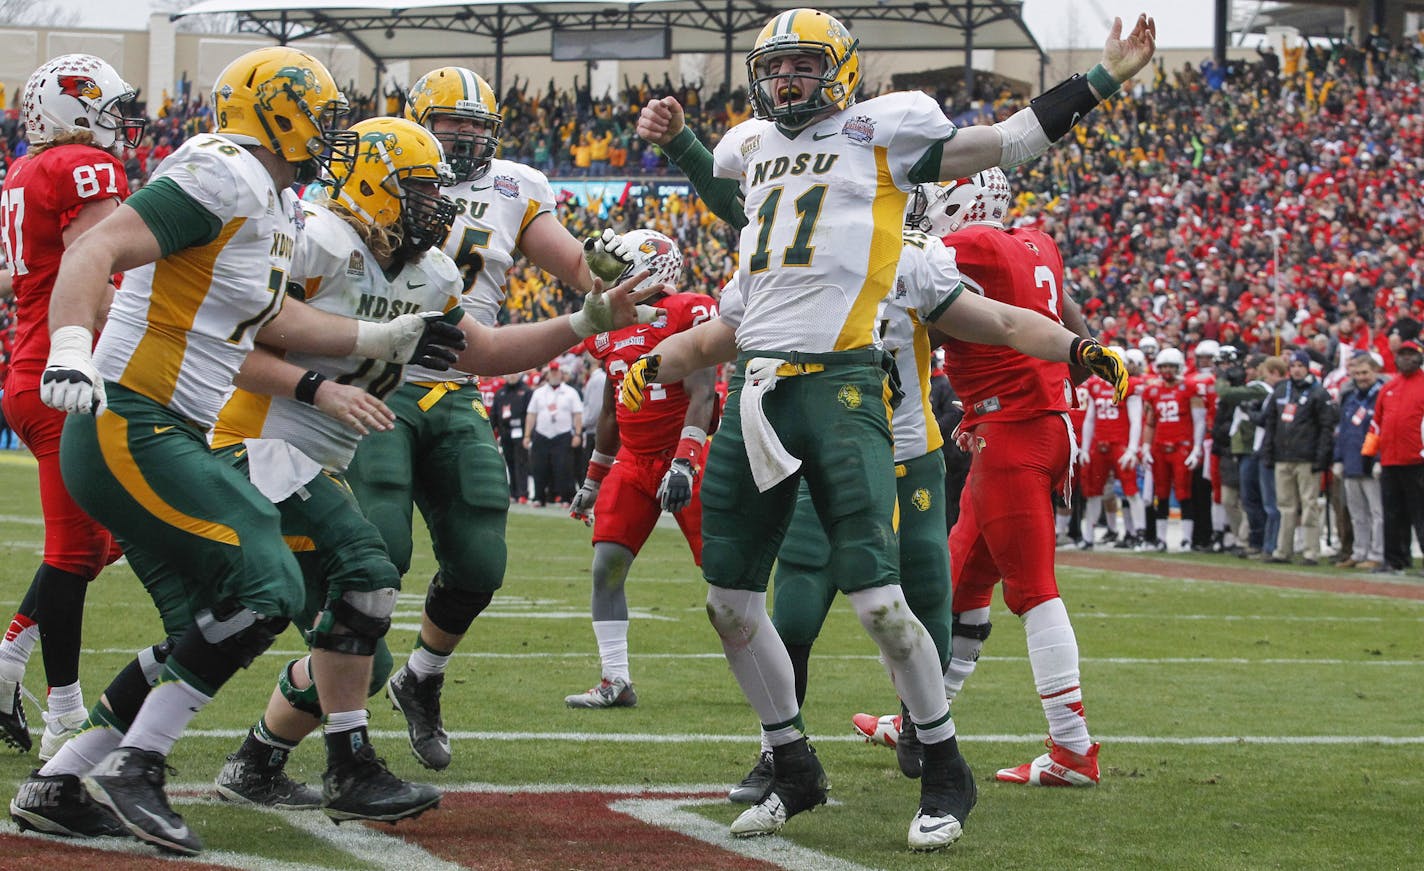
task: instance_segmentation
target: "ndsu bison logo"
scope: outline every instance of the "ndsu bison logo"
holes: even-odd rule
[[[388,154],[401,154],[402,150],[399,146],[397,137],[394,133],[377,131],[364,134],[360,138],[360,153],[362,161],[381,163],[385,161]]]
[[[309,91],[319,95],[321,87],[314,72],[307,68],[292,66],[280,68],[273,76],[257,86],[256,92],[258,105],[264,110],[273,111],[272,100],[280,94],[286,94],[293,102],[305,99]]]
[[[102,97],[102,91],[93,78],[84,75],[68,74],[62,74],[57,77],[57,82],[61,93],[78,99],[97,100]]]

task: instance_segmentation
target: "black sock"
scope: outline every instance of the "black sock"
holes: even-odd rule
[[[126,731],[133,721],[151,689],[140,662],[136,657],[128,663],[113,679],[103,693],[103,697],[107,700],[107,705],[121,727]]]
[[[79,662],[82,637],[83,610],[89,579],[43,563],[36,572],[32,587],[35,592],[35,609],[38,616],[42,655],[47,681],[51,687],[69,686],[79,681]]]
[[[337,732],[326,732],[324,736],[327,752],[327,764],[329,769],[354,760],[361,748],[369,744],[367,727],[363,725],[350,730]]]
[[[798,645],[787,644],[786,647],[790,656],[794,675],[795,690],[798,709],[803,706],[808,684],[808,660],[812,648],[812,644]]]

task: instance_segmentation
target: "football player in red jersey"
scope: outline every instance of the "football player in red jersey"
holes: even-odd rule
[[[50,691],[39,758],[47,761],[87,717],[78,674],[83,606],[88,582],[120,554],[110,534],[76,505],[65,488],[60,474],[59,445],[65,414],[41,403],[39,388],[50,350],[48,319],[51,292],[65,247],[116,209],[129,193],[120,151],[139,142],[146,122],[124,115],[136,93],[107,62],[91,55],[71,54],[51,59],[29,78],[20,106],[31,150],[10,165],[0,197],[0,230],[12,274],[16,306],[16,336],[3,402],[4,416],[38,460],[41,504],[45,522],[45,556],[0,648],[0,739],[24,751],[31,745],[20,700],[19,683],[36,634],[44,639],[42,654]]]
[[[1034,679],[1048,723],[1048,754],[996,774],[1000,781],[1041,785],[1095,785],[1099,779],[1098,744],[1091,741],[1083,710],[1076,639],[1054,575],[1055,535],[1052,493],[1065,485],[1074,451],[1067,413],[1074,393],[1067,365],[1030,358],[1008,348],[951,340],[946,343],[948,378],[965,406],[958,442],[973,455],[969,475],[961,496],[959,520],[950,534],[953,589],[950,662],[945,671],[945,691],[952,700],[974,668],[990,627],[989,612],[995,586],[1002,578],[1006,605],[1023,620]],[[1090,333],[1075,302],[1063,294],[1063,262],[1053,238],[1034,228],[1005,229],[1011,194],[1002,170],[995,169],[933,189],[925,220],[953,251],[966,285],[987,297],[1043,314],[1086,338]]]
[[[601,683],[585,692],[565,697],[566,705],[575,708],[632,707],[637,701],[628,663],[628,610],[624,586],[629,569],[664,509],[672,513],[688,542],[697,565],[701,565],[701,512],[699,478],[707,435],[716,405],[715,368],[700,369],[677,383],[648,385],[645,406],[635,415],[617,402],[619,387],[629,365],[668,336],[687,330],[718,315],[714,299],[699,293],[675,293],[655,302],[667,314],[652,324],[592,336],[578,347],[603,362],[608,374],[593,453],[584,483],[571,501],[570,515],[593,525],[592,622],[602,664]],[[623,236],[634,252],[630,275],[647,268],[653,275],[646,281],[673,286],[681,277],[683,259],[675,241],[651,230],[633,230]]]
[[[1144,393],[1147,414],[1144,429],[1143,463],[1149,465],[1156,500],[1153,516],[1157,522],[1149,522],[1146,541],[1139,547],[1144,550],[1166,551],[1166,521],[1171,496],[1175,493],[1182,515],[1182,538],[1189,549],[1193,530],[1191,480],[1193,472],[1201,462],[1206,413],[1203,400],[1183,378],[1184,360],[1180,350],[1169,347],[1159,351],[1154,363],[1158,378],[1149,384]]]
[[[1135,517],[1141,517],[1141,497],[1138,490],[1137,473],[1142,432],[1144,379],[1139,375],[1131,375],[1128,395],[1121,406],[1113,404],[1114,386],[1095,375],[1084,383],[1090,397],[1083,429],[1083,450],[1088,456],[1081,490],[1086,500],[1083,549],[1093,549],[1092,527],[1101,509],[1105,490],[1110,477],[1114,475],[1121,484],[1126,502],[1124,506],[1125,529],[1121,540],[1127,542],[1126,548],[1136,544]]]
[[[1205,339],[1197,343],[1193,350],[1194,369],[1184,379],[1202,400],[1205,413],[1202,460],[1193,476],[1193,532],[1188,541],[1193,551],[1204,552],[1220,548],[1225,522],[1225,513],[1221,503],[1221,484],[1220,471],[1213,455],[1212,439],[1217,403],[1215,359],[1221,345],[1215,340]]]

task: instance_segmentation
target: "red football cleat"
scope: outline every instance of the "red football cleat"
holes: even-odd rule
[[[996,774],[996,779],[1001,782],[1044,786],[1092,787],[1100,781],[1098,758],[1100,743],[1092,744],[1086,754],[1078,754],[1055,745],[1050,737],[1045,742],[1049,752],[1028,763],[1012,768],[1001,769]]]

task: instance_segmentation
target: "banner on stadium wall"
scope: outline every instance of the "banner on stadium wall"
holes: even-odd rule
[[[630,179],[601,178],[596,180],[565,180],[551,179],[550,183],[556,194],[558,203],[562,204],[572,201],[579,205],[600,206],[600,215],[604,215],[611,207],[625,203],[629,200],[651,196],[661,199],[674,195],[685,197],[693,194],[693,186],[685,180],[673,179]]]

